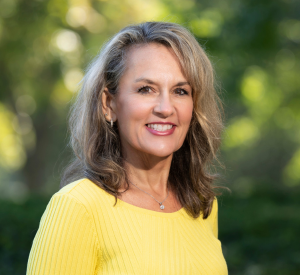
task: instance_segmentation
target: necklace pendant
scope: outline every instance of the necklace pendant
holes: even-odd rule
[[[163,204],[161,204],[160,207],[160,209],[164,210],[163,209],[165,208]]]

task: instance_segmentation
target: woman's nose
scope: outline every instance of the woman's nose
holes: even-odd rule
[[[174,112],[174,108],[170,95],[169,91],[168,93],[161,93],[160,95],[157,99],[157,103],[155,106],[154,110],[155,114],[161,117],[167,117],[171,116]]]

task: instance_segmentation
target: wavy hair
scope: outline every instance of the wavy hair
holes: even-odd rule
[[[158,43],[172,49],[180,61],[183,71],[191,86],[194,108],[190,126],[184,142],[181,148],[173,154],[169,176],[169,182],[179,201],[191,217],[198,218],[202,211],[203,218],[207,218],[211,211],[213,200],[216,195],[213,183],[219,175],[211,172],[214,160],[218,160],[217,153],[221,140],[221,135],[223,128],[223,112],[222,103],[215,89],[214,72],[211,62],[203,49],[189,30],[175,23],[159,22],[146,22],[141,24],[127,26],[115,35],[104,45],[99,54],[90,65],[84,77],[82,87],[71,109],[69,124],[71,135],[70,144],[74,152],[74,158],[64,172],[61,183],[61,187],[81,177],[88,178],[105,191],[115,196],[115,203],[117,203],[117,197],[121,194],[119,190],[123,181],[129,186],[121,150],[121,146],[117,123],[112,128],[104,117],[102,109],[102,95],[106,87],[113,97],[118,93],[118,85],[126,67],[126,54],[131,47],[150,43]]]

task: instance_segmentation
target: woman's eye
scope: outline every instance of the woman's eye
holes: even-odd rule
[[[145,94],[150,93],[152,90],[152,88],[148,86],[144,86],[138,89],[138,93]],[[186,90],[179,88],[177,89],[175,89],[175,93],[179,95],[188,95],[188,92]]]
[[[148,93],[152,90],[151,89],[149,86],[143,86],[145,87],[140,87],[142,88],[138,89],[138,92],[143,94]]]
[[[180,95],[184,95],[188,94],[186,90],[179,88],[175,90],[176,93]]]

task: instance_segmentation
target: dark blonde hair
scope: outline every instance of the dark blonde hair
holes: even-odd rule
[[[207,218],[210,213],[215,195],[213,183],[218,176],[210,172],[220,144],[223,126],[222,115],[222,104],[215,90],[214,83],[214,72],[210,61],[206,54],[193,35],[185,28],[175,23],[157,22],[147,22],[126,27],[109,40],[89,67],[83,80],[83,84],[76,101],[71,110],[70,120],[71,142],[75,157],[64,173],[61,184],[63,186],[72,181],[84,177],[88,178],[101,188],[115,196],[116,202],[122,182],[126,182],[128,188],[128,182],[121,151],[121,145],[117,125],[110,127],[103,114],[102,107],[102,94],[106,87],[114,97],[118,92],[118,85],[126,66],[126,54],[131,46],[153,43],[161,44],[172,49],[180,61],[184,73],[192,88],[192,94],[194,106],[191,123],[183,145],[178,151],[174,152],[169,175],[169,181],[180,203],[192,217],[197,218],[203,212],[203,218]]]

